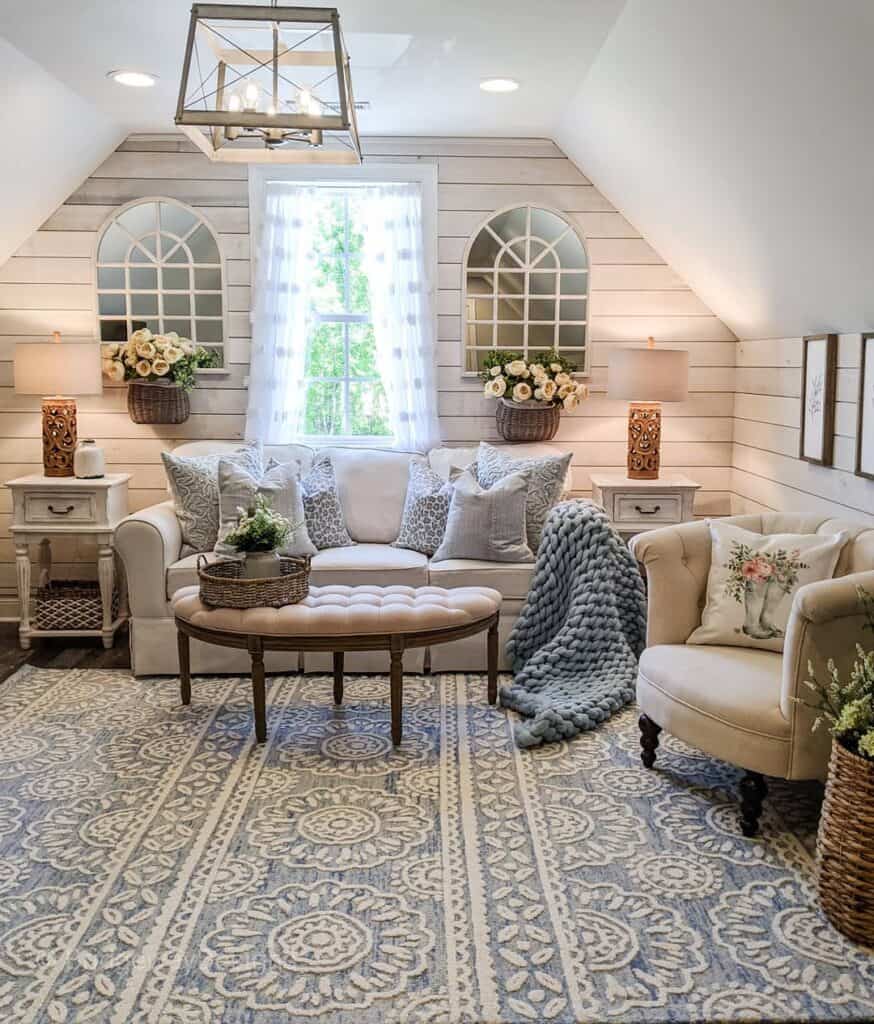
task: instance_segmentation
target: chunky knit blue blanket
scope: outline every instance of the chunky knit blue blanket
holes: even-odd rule
[[[633,555],[612,528],[603,510],[588,501],[574,500],[555,505],[547,518],[528,597],[509,639],[507,649],[514,675],[513,685],[502,690],[501,703],[524,716],[515,726],[515,740],[521,748],[559,741],[596,727],[634,698],[638,658],[645,644],[646,602],[643,582]]]

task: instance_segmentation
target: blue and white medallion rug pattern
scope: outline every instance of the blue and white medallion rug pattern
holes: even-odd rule
[[[269,742],[253,745],[247,680],[195,679],[193,705],[181,707],[175,680],[133,680],[126,672],[24,669],[0,686],[0,1019],[5,1022],[198,1024],[327,1021],[338,1024],[445,1024],[449,1022],[697,1021],[870,1019],[874,1014],[874,956],[834,932],[816,908],[811,857],[816,809],[815,787],[775,784],[757,841],[739,835],[734,770],[666,737],[654,773],[640,768],[635,712],[629,708],[593,733],[533,751],[517,749],[508,715],[486,705],[483,676],[408,677],[403,745],[391,748],[385,678],[349,678],[346,705],[335,709],[328,677],[277,677],[269,682]]]

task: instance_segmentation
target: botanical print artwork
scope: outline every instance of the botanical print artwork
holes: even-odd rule
[[[0,685],[0,750],[10,750],[0,785],[0,1020],[5,1024],[533,1024],[868,1020],[874,1013],[874,954],[834,930],[816,904],[813,851],[820,791],[816,784],[773,781],[757,839],[741,835],[736,790],[740,771],[664,734],[655,771],[641,768],[637,711],[627,708],[598,729],[548,747],[522,750],[514,742],[512,716],[487,704],[484,674],[407,675],[410,723],[398,749],[389,743],[389,679],[379,675],[350,679],[345,703],[334,707],[330,676],[272,676],[267,680],[269,739],[255,744],[247,679],[196,677],[191,705],[181,705],[175,679],[133,679],[126,671],[25,669]]]
[[[800,559],[800,550],[757,551],[749,545],[734,540],[726,569],[728,576],[725,586],[726,593],[744,606],[745,616],[741,632],[754,639],[767,639],[784,636],[784,632],[774,621],[777,607],[797,587],[800,570],[811,567]]]
[[[858,475],[874,479],[874,334],[862,336],[859,397],[858,398],[856,471]]]
[[[837,348],[837,336],[833,335],[816,336],[802,339],[803,351],[803,398],[801,410],[801,424],[802,430],[800,456],[809,461],[826,465],[831,464],[833,444],[835,383]]]

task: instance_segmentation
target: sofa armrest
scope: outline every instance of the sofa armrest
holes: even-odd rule
[[[791,725],[790,779],[824,776],[830,747],[830,735],[824,725],[811,735],[816,713],[805,702],[816,702],[816,696],[805,684],[812,674],[821,682],[827,679],[829,660],[833,660],[843,680],[848,680],[858,644],[865,644],[865,615],[857,594],[859,586],[874,595],[874,569],[805,585],[796,592],[788,621],[784,647],[780,709]]]
[[[647,604],[647,646],[685,643],[692,631],[700,624],[710,562],[711,541],[708,526],[702,521],[648,531],[633,537],[631,551],[646,570],[648,587]]]
[[[172,501],[167,501],[134,513],[123,520],[116,529],[115,544],[125,569],[131,613],[134,618],[159,618],[168,615],[165,578],[166,567],[179,560],[182,544],[181,530]]]

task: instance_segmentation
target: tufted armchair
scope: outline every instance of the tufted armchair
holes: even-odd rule
[[[855,645],[863,640],[863,618],[855,589],[860,585],[874,594],[874,527],[839,520],[775,514],[735,516],[725,520],[757,533],[851,533],[832,579],[804,585],[795,594],[782,653],[737,647],[686,645],[686,640],[702,620],[712,543],[706,522],[667,527],[636,536],[631,548],[646,570],[648,582],[647,647],[640,660],[637,688],[643,765],[652,769],[662,728],[702,751],[746,769],[740,784],[742,833],[755,836],[767,788],[764,776],[792,779],[825,778],[831,742],[827,729],[812,733],[813,711],[793,699],[814,697],[804,683],[811,662],[818,678],[825,678],[827,661],[832,658],[846,678],[855,655]]]

